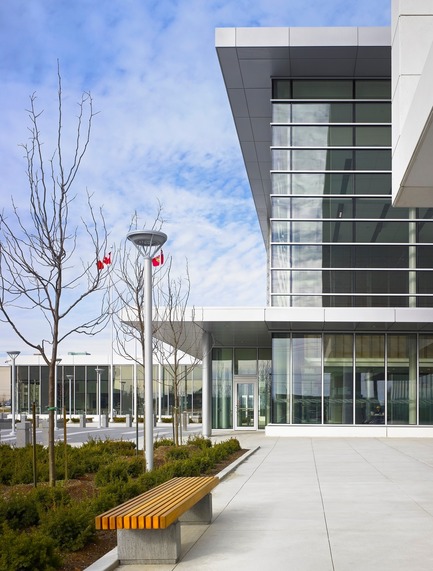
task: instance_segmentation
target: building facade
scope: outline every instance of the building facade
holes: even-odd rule
[[[203,357],[203,415],[205,432],[221,428],[248,429],[264,428],[269,435],[433,435],[433,209],[427,203],[392,205],[392,119],[391,30],[387,28],[228,28],[215,31],[217,52],[268,256],[268,305],[264,308],[203,309],[198,324],[204,332],[201,350]]]

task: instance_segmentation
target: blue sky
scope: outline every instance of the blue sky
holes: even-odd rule
[[[181,274],[187,257],[191,279],[191,303],[197,306],[260,306],[266,303],[265,251],[246,177],[214,45],[215,27],[283,26],[385,26],[390,24],[390,0],[37,0],[14,0],[0,3],[0,160],[2,208],[10,208],[9,196],[26,201],[27,193],[23,152],[19,145],[27,140],[29,94],[36,92],[39,106],[43,111],[43,137],[47,149],[54,149],[53,127],[56,116],[57,59],[60,63],[65,101],[65,131],[73,130],[77,102],[83,90],[91,92],[98,115],[95,119],[90,147],[80,173],[79,192],[87,187],[94,195],[94,204],[103,206],[112,244],[119,245],[124,238],[134,211],[138,211],[140,224],[153,223],[158,199],[163,206],[164,230],[169,237],[165,252],[172,256],[177,272]],[[96,340],[72,339],[63,346],[62,351],[105,350],[106,335]],[[0,323],[0,350],[17,346],[10,330]],[[17,347],[26,353],[26,346]]]

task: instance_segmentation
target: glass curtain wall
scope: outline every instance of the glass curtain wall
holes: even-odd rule
[[[433,242],[433,209],[393,208],[391,204],[391,109],[389,80],[282,80],[273,80],[272,171],[270,251],[270,302],[271,306],[377,307],[433,306],[433,249],[425,245]]]
[[[367,334],[338,333],[298,334],[278,334],[273,337],[273,360],[271,398],[272,424],[350,424],[433,425],[433,336],[409,333]]]
[[[113,365],[113,394],[111,399],[111,364],[101,364],[101,383],[100,392],[101,413],[116,416],[135,415],[135,378],[137,382],[138,412],[139,417],[143,417],[144,395],[144,384],[143,367],[135,364]],[[58,368],[57,381],[58,406],[65,407],[67,415],[96,415],[98,392],[97,384],[96,364],[90,365],[59,364]],[[17,412],[31,412],[34,401],[37,414],[46,414],[48,403],[48,367],[44,365],[17,365]],[[182,385],[183,409],[192,414],[200,414],[202,402],[202,370],[200,364],[187,374],[187,369],[183,366],[184,373]],[[162,416],[170,416],[173,402],[173,383],[168,370],[164,367],[154,366],[154,407],[157,414],[160,410]],[[112,410],[109,409],[110,403],[114,404]]]

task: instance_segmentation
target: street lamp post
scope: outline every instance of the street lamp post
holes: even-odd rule
[[[101,375],[104,370],[105,369],[101,368],[97,367],[95,370],[97,374],[97,409],[98,423],[98,427],[101,428]]]
[[[15,435],[15,426],[16,404],[16,376],[15,361],[21,351],[7,351],[8,355],[12,361],[12,369],[11,392],[11,402],[12,424],[11,435]]]
[[[54,411],[55,425],[54,429],[57,430],[58,428],[57,424],[58,418],[57,412],[58,406],[58,366],[62,359],[58,358],[57,360],[56,358],[55,373],[54,395]]]
[[[120,416],[122,416],[122,399],[123,395],[124,387],[126,383],[126,381],[121,381],[120,383],[121,387],[120,392]]]
[[[74,377],[74,375],[70,374],[66,375],[66,376],[69,382],[69,418],[71,418],[71,414],[72,410],[71,408],[72,404],[72,395],[71,386],[72,380]]]
[[[143,230],[128,232],[127,237],[140,251],[144,257],[144,286],[145,290],[144,305],[144,341],[145,345],[144,350],[144,369],[145,377],[144,381],[145,389],[145,448],[146,466],[147,470],[152,470],[153,466],[153,384],[152,339],[152,260],[167,240],[167,235],[163,232],[151,230],[149,231]]]

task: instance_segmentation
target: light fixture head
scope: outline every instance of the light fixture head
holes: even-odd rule
[[[13,360],[17,358],[19,356],[20,352],[21,351],[7,351],[8,356]]]
[[[152,230],[140,230],[136,231],[132,231],[127,234],[127,239],[131,241],[138,249],[142,250],[145,256],[149,257],[153,257],[158,250],[164,245],[167,240],[167,235],[163,232]]]

